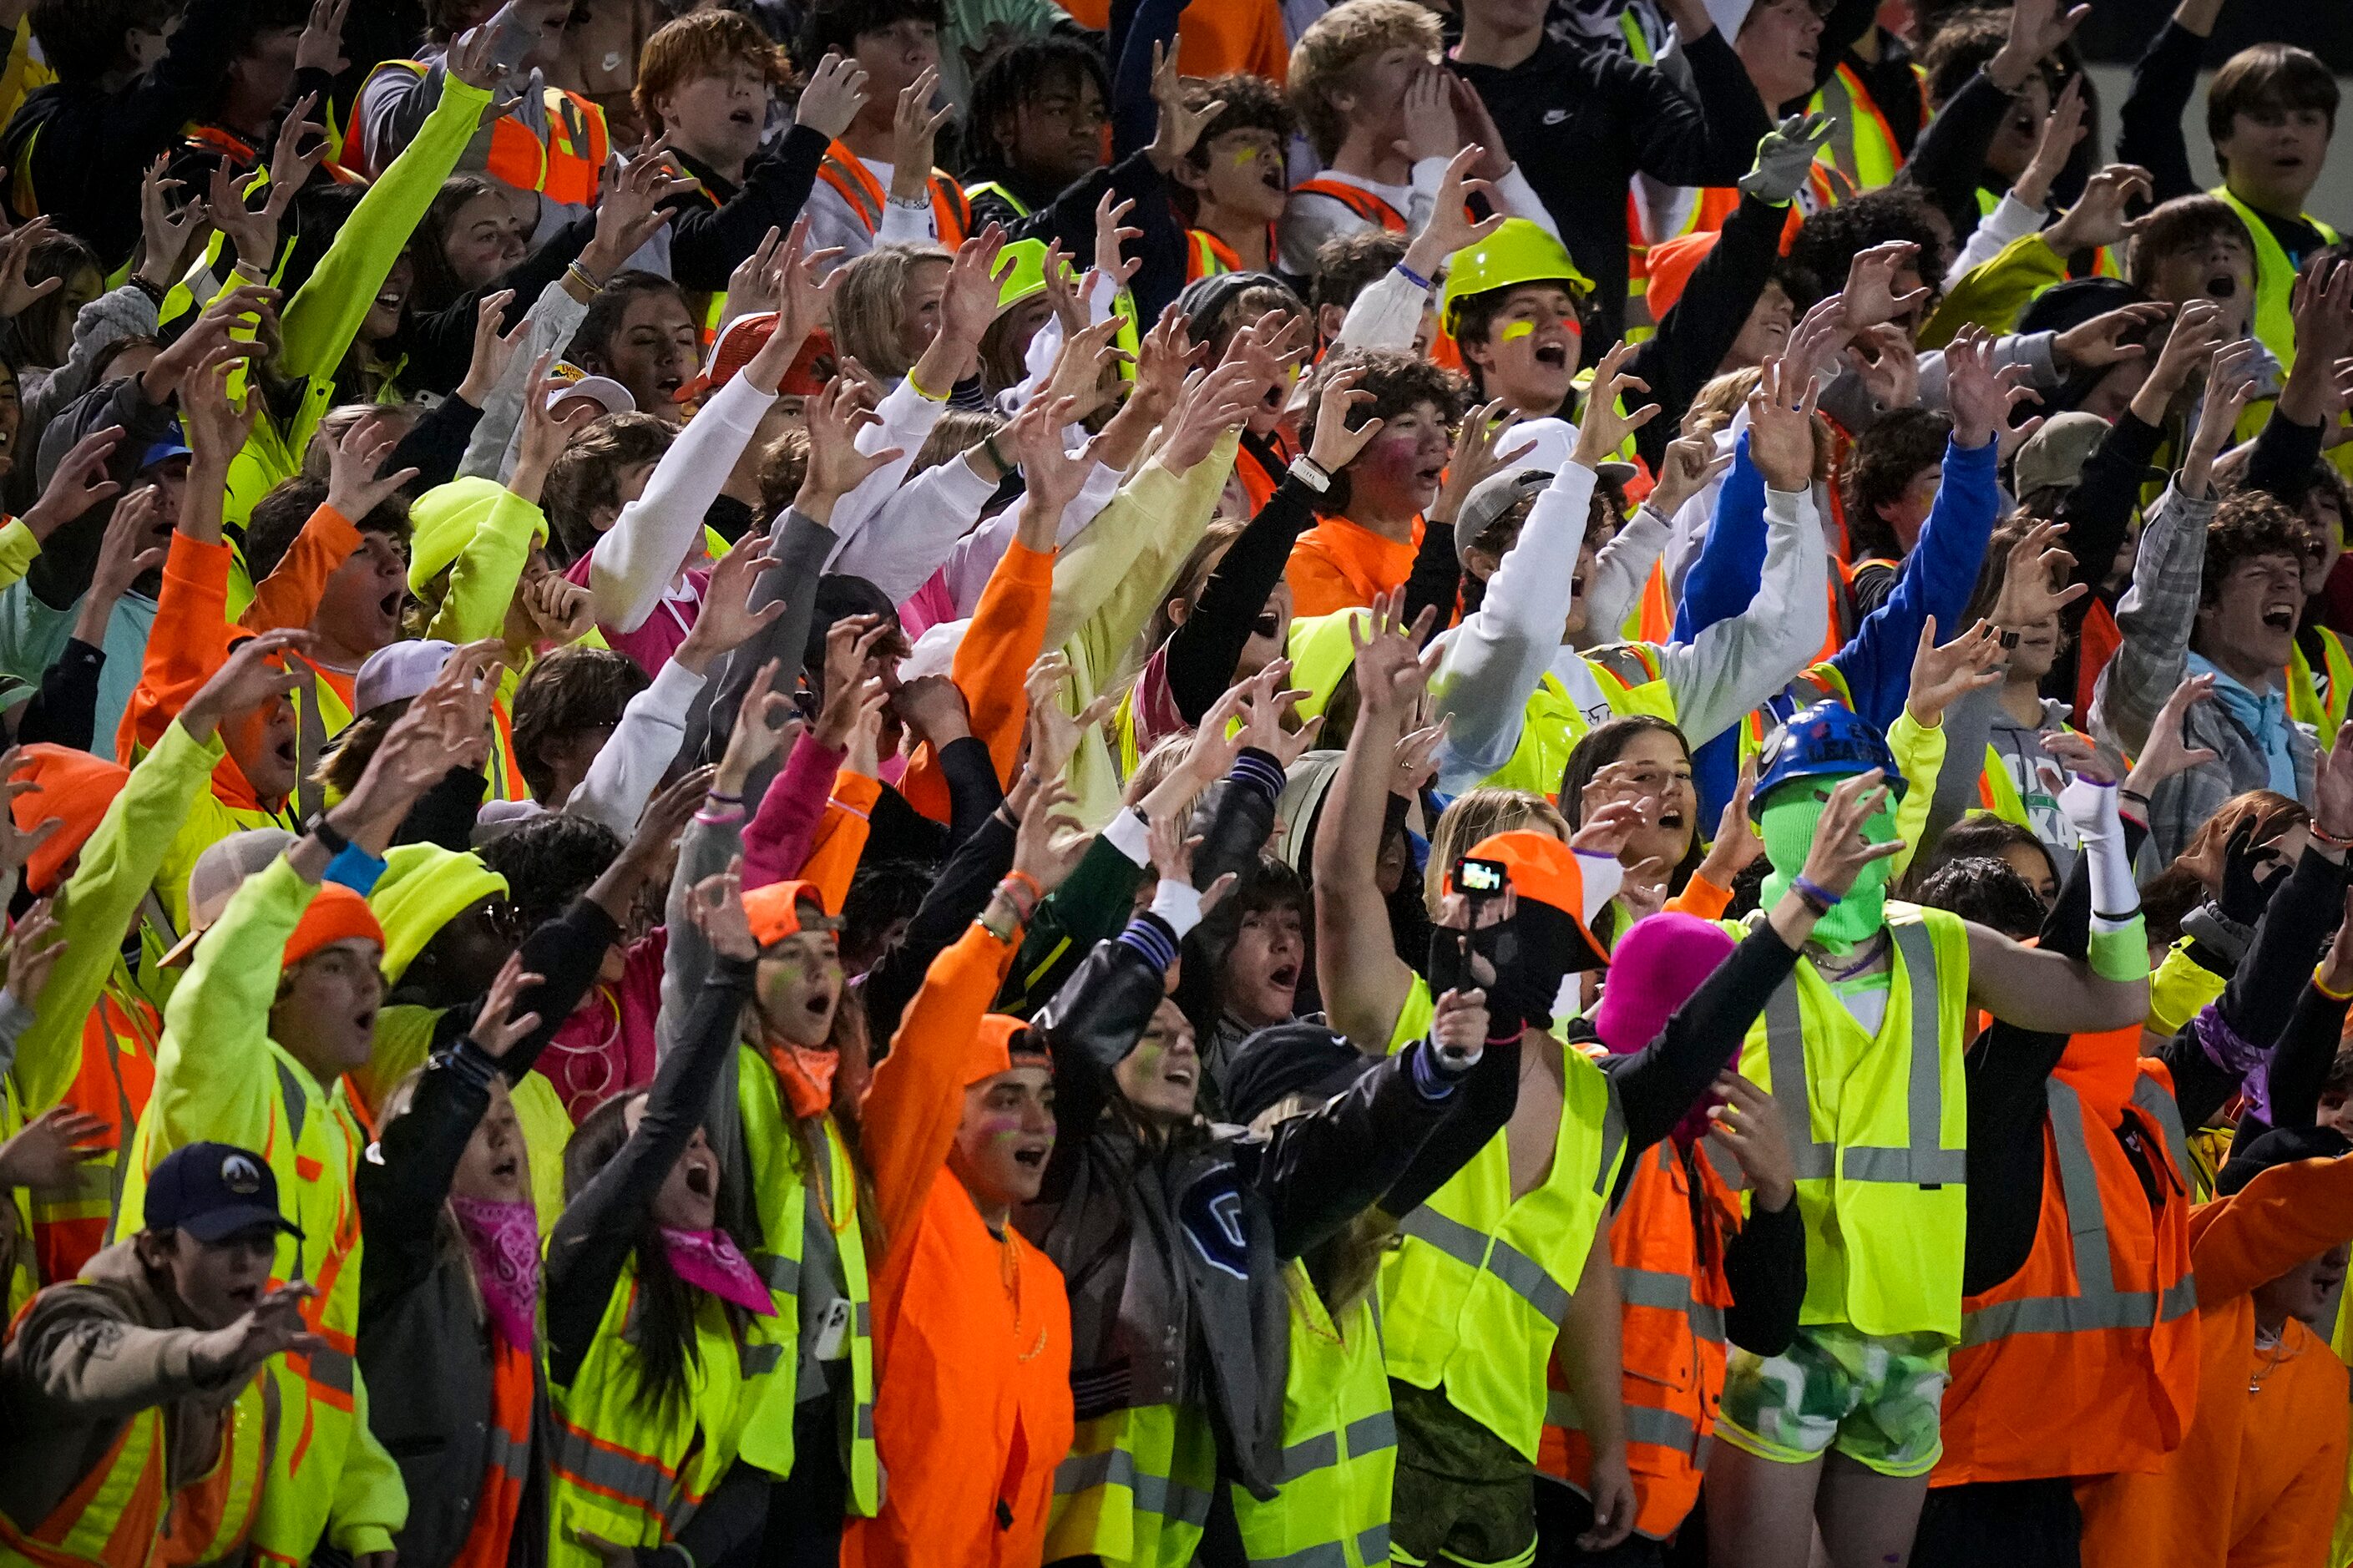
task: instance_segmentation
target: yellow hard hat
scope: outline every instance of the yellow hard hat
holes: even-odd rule
[[[1578,268],[1561,240],[1532,220],[1508,217],[1487,239],[1456,253],[1451,258],[1441,299],[1441,320],[1448,333],[1456,334],[1459,302],[1465,298],[1522,284],[1559,281],[1578,296],[1588,293],[1594,285]]]
[[[1013,268],[1001,284],[997,310],[1000,314],[1021,301],[1043,291],[1046,286],[1044,267],[1048,247],[1046,240],[1023,239],[1006,243],[998,253],[997,265],[1000,268],[1009,260]]]

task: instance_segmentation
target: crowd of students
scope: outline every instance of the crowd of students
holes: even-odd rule
[[[2327,65],[2281,43],[2220,60],[2203,103],[2221,186],[2197,190],[2183,129],[2225,0],[2180,0],[2105,123],[2064,0],[0,0],[15,44],[0,78],[0,869],[9,893],[0,1002],[0,1568],[782,1568],[903,1565],[2296,1565],[2353,1563],[2348,1264],[2353,1247],[2353,248],[2310,212],[2340,102]]]

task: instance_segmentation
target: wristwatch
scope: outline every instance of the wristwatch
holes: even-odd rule
[[[1303,455],[1294,458],[1288,469],[1289,476],[1298,479],[1318,495],[1329,493],[1333,476],[1312,458]]]
[[[332,855],[339,856],[352,847],[351,840],[332,824],[323,810],[313,815],[305,826],[307,834],[318,838],[328,849]]]

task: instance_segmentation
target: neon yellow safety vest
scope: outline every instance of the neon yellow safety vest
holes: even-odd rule
[[[2292,649],[2286,689],[2288,710],[2293,721],[2314,726],[2321,748],[2328,750],[2353,701],[2353,651],[2348,651],[2343,636],[2329,627],[2316,627],[2323,653],[2322,668],[2317,673],[2311,667],[2299,639]]]
[[[1596,721],[1577,706],[1566,686],[1548,670],[1526,702],[1519,739],[1510,758],[1482,783],[1486,785],[1514,788],[1553,798],[1558,795],[1570,752]],[[1645,643],[1624,643],[1596,650],[1584,658],[1613,716],[1645,712],[1672,721],[1675,717],[1674,694],[1662,674],[1656,648]]]
[[[648,1391],[638,1340],[640,1308],[635,1255],[624,1266],[591,1345],[569,1384],[549,1387],[554,1451],[551,1461],[549,1568],[601,1568],[601,1560],[581,1538],[583,1531],[623,1546],[651,1551],[672,1540],[742,1454],[743,1440],[753,1424],[780,1409],[788,1429],[793,1400],[791,1378],[777,1372],[792,1365],[797,1341],[791,1322],[746,1315],[745,1337],[739,1342],[718,1299],[695,1289],[694,1352],[687,1365],[685,1394],[657,1402]]]
[[[1625,1131],[1615,1090],[1607,1076],[1578,1051],[1564,1047],[1564,1105],[1552,1163],[1544,1184],[1514,1200],[1506,1133],[1499,1131],[1451,1179],[1400,1223],[1401,1243],[1384,1261],[1379,1289],[1388,1375],[1420,1388],[1441,1390],[1451,1404],[1535,1462],[1546,1410],[1547,1363],[1587,1260],[1624,1151]],[[1432,1015],[1426,983],[1416,979],[1391,1044],[1420,1037]]]
[[[1892,184],[1905,160],[1883,111],[1853,67],[1842,62],[1809,103],[1809,111],[1833,115],[1836,124],[1818,160],[1830,163],[1853,182],[1859,192],[1866,192]]]
[[[2284,250],[2259,214],[2221,184],[2209,193],[2236,212],[2248,234],[2254,260],[2255,309],[2253,324],[2253,333],[2279,361],[2283,374],[2294,368],[2295,351],[2292,295],[2295,273]],[[2327,243],[2336,244],[2340,237],[2333,227],[2306,214],[2302,219],[2317,230]]]
[[[1070,1454],[1058,1465],[1044,1561],[1090,1556],[1127,1568],[1189,1568],[1200,1542],[1218,1483],[1216,1438],[1206,1411],[1198,1405],[1160,1405],[1120,1410],[1078,1423]]]
[[[850,1304],[851,1321],[846,1344],[854,1405],[847,1464],[849,1507],[861,1516],[872,1517],[881,1506],[882,1479],[875,1445],[873,1409],[875,1385],[868,1273],[857,1209],[858,1177],[849,1152],[829,1114],[821,1121],[828,1167],[822,1189],[809,1180],[802,1135],[781,1101],[776,1070],[758,1051],[741,1046],[738,1059],[738,1102],[759,1230],[758,1251],[751,1260],[769,1288],[786,1344],[797,1344],[800,1319],[799,1279],[807,1226],[825,1224],[833,1235],[844,1294]],[[761,1407],[745,1431],[743,1447],[745,1459],[783,1477],[794,1463],[793,1416],[798,1369],[797,1358],[788,1354],[776,1373],[784,1397]]]
[[[1242,1542],[1251,1563],[1330,1564],[1332,1568],[1375,1568],[1388,1561],[1397,1437],[1375,1302],[1367,1298],[1348,1311],[1345,1330],[1335,1324],[1300,1261],[1287,1264],[1289,1361],[1285,1379],[1280,1496],[1261,1503],[1238,1484],[1229,1489]]]
[[[1351,620],[1369,627],[1369,611],[1352,608],[1318,616],[1293,618],[1286,637],[1285,651],[1293,665],[1291,685],[1308,693],[1296,707],[1303,721],[1324,710],[1340,681],[1353,662],[1354,651],[1349,632]]]
[[[1797,1197],[1806,1227],[1808,1277],[1800,1322],[1845,1324],[1867,1335],[1936,1333],[1957,1342],[1961,1326],[1967,1104],[1962,1063],[1967,1033],[1968,958],[1965,922],[1947,911],[1889,902],[1886,920],[1894,944],[1886,1008],[1877,1034],[1868,1035],[1808,960],[1779,985],[1743,1043],[1739,1071],[1775,1097],[1794,1157]]]
[[[1009,205],[1018,217],[1031,216],[1031,208],[1001,182],[992,181],[980,182],[965,187],[964,193],[968,205],[986,196],[995,196]]]

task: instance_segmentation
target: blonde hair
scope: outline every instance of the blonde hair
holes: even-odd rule
[[[1355,1215],[1339,1232],[1320,1244],[1312,1255],[1325,1279],[1324,1310],[1335,1324],[1370,1296],[1378,1280],[1380,1268],[1399,1221],[1376,1204]],[[1251,1121],[1250,1131],[1264,1138],[1280,1123],[1319,1108],[1324,1103],[1296,1090],[1281,1098]],[[1303,1277],[1311,1271],[1303,1258],[1300,1271],[1285,1270],[1286,1287],[1294,1293],[1303,1289]],[[1312,1278],[1303,1281],[1306,1290],[1316,1289]]]
[[[1449,870],[1470,848],[1493,835],[1524,829],[1548,832],[1566,844],[1571,834],[1566,819],[1553,802],[1527,791],[1482,785],[1459,795],[1443,812],[1433,829],[1424,877],[1425,904],[1432,919],[1436,919]]]
[[[1736,416],[1761,379],[1761,368],[1750,366],[1715,376],[1708,381],[1692,399],[1691,411],[1717,414],[1728,422]]]
[[[1354,0],[1327,12],[1308,27],[1293,48],[1284,89],[1319,157],[1328,163],[1335,156],[1347,131],[1347,116],[1335,103],[1334,95],[1350,90],[1355,72],[1366,61],[1391,47],[1415,48],[1434,61],[1444,45],[1437,15],[1410,0]]]
[[[830,310],[834,344],[840,356],[856,358],[865,369],[889,383],[907,374],[913,362],[904,356],[900,345],[906,317],[905,294],[913,268],[920,262],[947,263],[951,258],[937,247],[892,243],[882,244],[842,266]]]

